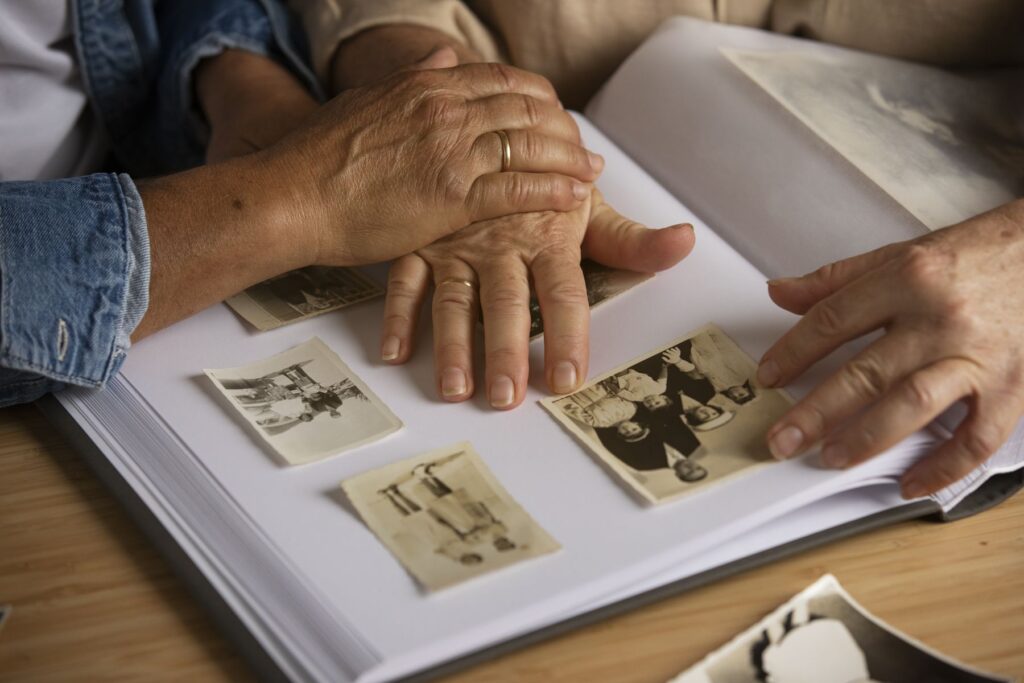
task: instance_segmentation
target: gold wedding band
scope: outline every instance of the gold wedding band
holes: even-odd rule
[[[446,284],[454,284],[463,285],[471,289],[471,290],[475,290],[475,286],[473,282],[466,280],[454,278],[449,278],[440,282],[437,286],[439,287]]]
[[[502,150],[501,171],[504,172],[511,170],[512,160],[512,152],[509,137],[505,130],[497,130],[496,132],[501,142]]]

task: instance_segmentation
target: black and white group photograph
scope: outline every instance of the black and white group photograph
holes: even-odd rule
[[[669,683],[898,683],[916,681],[932,683],[1009,683],[1010,679],[996,677],[966,666],[915,641],[871,614],[848,594],[834,576],[826,575],[727,644]]]
[[[340,267],[310,266],[288,272],[253,286],[227,299],[226,303],[239,315],[260,331],[270,330],[384,295],[382,287],[355,269]]]
[[[578,439],[646,500],[656,503],[674,499],[751,467],[773,461],[762,436],[792,403],[784,392],[759,388],[755,384],[756,364],[722,331],[712,324],[702,329],[597,378],[574,393],[563,397],[543,399],[542,404]]]
[[[206,374],[236,410],[270,448],[290,465],[313,462],[378,439],[399,429],[403,424],[380,399],[317,337],[271,358],[234,368],[204,370]]]
[[[367,525],[402,564],[428,590],[437,590],[524,560],[557,551],[560,546],[504,489],[469,443],[464,442],[433,451],[368,472],[343,482],[342,488]]]

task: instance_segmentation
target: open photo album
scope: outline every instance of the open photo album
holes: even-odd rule
[[[693,222],[697,247],[680,265],[651,279],[600,274],[593,282],[617,284],[592,300],[590,373],[583,387],[569,396],[549,396],[542,382],[543,337],[531,341],[532,382],[525,404],[510,412],[493,411],[482,397],[452,405],[436,398],[429,334],[405,367],[378,361],[384,267],[351,276],[321,271],[284,278],[198,314],[138,344],[106,391],[66,390],[48,404],[57,421],[71,422],[125,496],[141,503],[241,633],[285,679],[374,683],[431,675],[635,604],[672,586],[690,587],[829,538],[920,515],[962,515],[977,488],[1024,467],[1024,429],[970,477],[935,495],[909,502],[899,495],[898,476],[949,434],[956,410],[879,456],[846,471],[819,467],[816,454],[778,463],[768,454],[763,432],[790,406],[861,347],[843,347],[786,390],[762,390],[754,380],[756,359],[798,319],[769,301],[766,279],[804,273],[831,261],[916,235],[1021,195],[1021,143],[979,109],[956,112],[964,88],[982,99],[990,84],[806,41],[686,19],[672,19],[628,59],[577,119],[586,145],[607,160],[598,188],[620,213],[652,226]],[[947,159],[961,159],[962,179],[974,193],[944,193],[944,203],[925,215],[913,184]],[[899,174],[851,152],[849,135],[899,135],[902,126],[912,147]],[[834,82],[832,97],[858,99],[858,107],[809,108],[803,92]],[[834,118],[844,110],[859,112],[854,131]],[[1015,159],[1017,175],[1002,170]]]

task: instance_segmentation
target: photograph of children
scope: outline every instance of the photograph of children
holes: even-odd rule
[[[725,333],[711,324],[700,330],[599,377],[572,394],[542,400],[549,412],[635,491],[651,503],[661,503],[698,490],[749,468],[773,461],[763,437],[769,427],[790,407],[792,400],[782,391],[756,388],[752,382],[757,366]]]
[[[847,593],[833,576],[826,575],[754,626],[674,679],[670,683],[870,683],[901,683],[905,681],[927,681],[931,683],[1008,683],[1009,679],[989,675],[954,661],[901,633],[868,612]]]
[[[436,450],[365,473],[341,483],[343,490],[370,529],[416,579],[429,591],[441,589],[519,562],[558,550],[561,546],[524,511],[500,484],[468,441]]]
[[[265,331],[342,308],[383,295],[384,289],[354,269],[339,267],[311,266],[286,273],[253,286],[225,301],[234,311],[260,331]]]
[[[265,443],[288,464],[301,464],[316,461],[378,439],[399,429],[403,424],[388,408],[318,337],[267,359],[236,368],[203,370],[213,383]]]
[[[584,276],[588,300],[591,309],[612,298],[653,277],[651,273],[639,273],[630,271],[614,269],[588,260],[582,260],[581,266]],[[542,335],[544,330],[540,306],[536,297],[531,297],[530,304],[531,321],[530,338],[534,339]]]

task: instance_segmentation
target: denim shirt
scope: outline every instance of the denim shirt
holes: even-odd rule
[[[192,72],[200,60],[232,47],[268,56],[289,68],[316,95],[319,89],[304,60],[304,42],[283,6],[270,0],[73,0],[72,19],[78,60],[89,100],[109,138],[117,166],[128,173],[99,173],[83,177],[50,181],[0,182],[0,406],[29,401],[68,384],[101,388],[119,368],[130,346],[130,336],[147,310],[150,258],[146,217],[142,201],[131,178],[178,171],[203,163],[207,132],[193,102]]]

